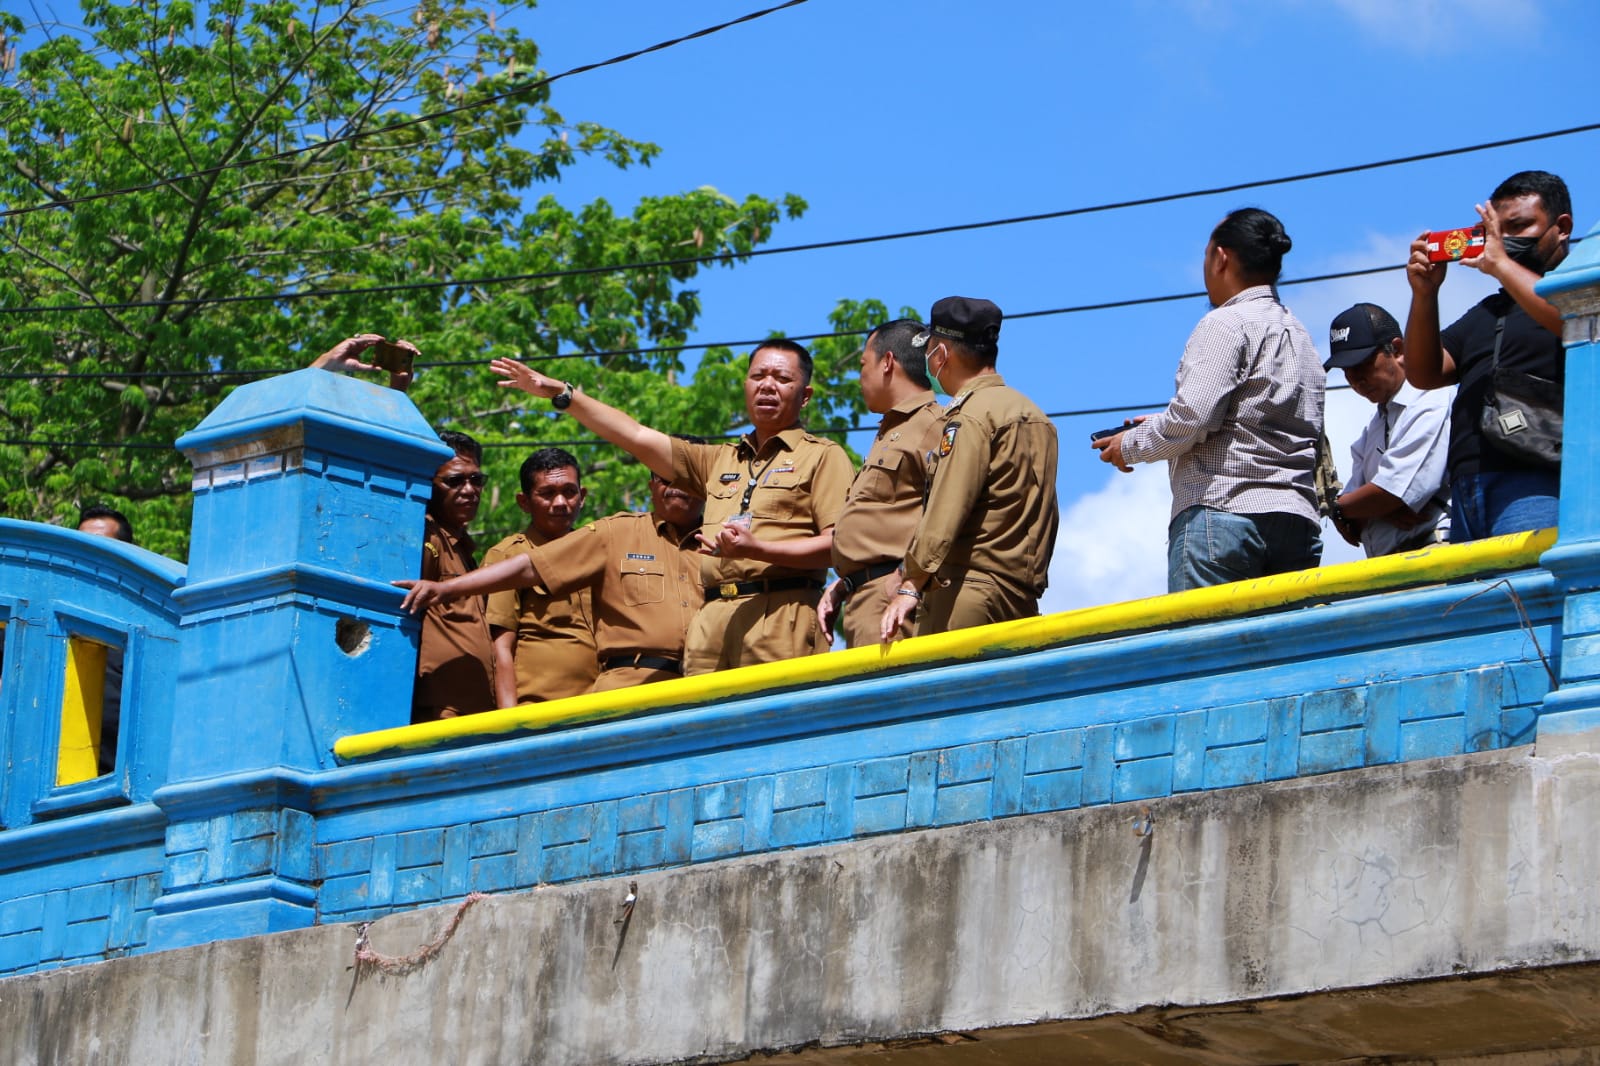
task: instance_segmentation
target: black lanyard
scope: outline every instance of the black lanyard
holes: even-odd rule
[[[748,481],[740,505],[739,514],[749,514],[753,493],[758,484],[760,477],[766,473],[783,453],[779,450],[774,455],[762,468],[759,474],[755,471],[754,454],[747,462]]]

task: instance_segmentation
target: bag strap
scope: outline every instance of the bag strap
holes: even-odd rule
[[[1498,369],[1498,360],[1501,350],[1506,319],[1505,315],[1497,317],[1494,343],[1491,360],[1491,374]]]

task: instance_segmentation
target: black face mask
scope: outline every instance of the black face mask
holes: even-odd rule
[[[1545,258],[1537,247],[1544,234],[1537,237],[1503,237],[1503,245],[1507,256],[1513,261],[1542,276],[1548,271]]]

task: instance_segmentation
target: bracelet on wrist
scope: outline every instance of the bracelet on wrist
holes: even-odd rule
[[[922,600],[923,596],[921,592],[912,588],[900,587],[895,590],[898,595],[908,596],[918,601]]]
[[[551,398],[551,402],[553,407],[558,410],[565,410],[570,406],[575,389],[571,382],[564,382],[565,387],[564,391]]]

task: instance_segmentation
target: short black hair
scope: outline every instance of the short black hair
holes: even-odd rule
[[[1238,209],[1228,214],[1211,233],[1211,241],[1220,247],[1227,248],[1239,259],[1244,275],[1249,279],[1276,283],[1281,273],[1283,256],[1292,249],[1292,243],[1279,219],[1264,210],[1252,207]]]
[[[1552,222],[1560,215],[1571,215],[1571,203],[1569,190],[1562,178],[1545,171],[1531,170],[1519,172],[1506,179],[1495,189],[1490,198],[1491,202],[1498,202],[1530,195],[1538,196]]]
[[[886,352],[892,353],[910,380],[920,388],[931,389],[926,367],[926,348],[915,341],[929,330],[926,325],[914,319],[901,318],[883,324],[872,330],[867,339],[867,344],[874,347],[880,356]]]
[[[439,439],[453,449],[455,455],[467,458],[480,465],[482,461],[482,447],[474,438],[463,432],[451,430],[443,430],[438,432]]]
[[[564,469],[570,467],[581,474],[581,469],[576,458],[570,453],[563,449],[555,447],[544,447],[532,452],[520,467],[519,477],[522,493],[531,493],[536,474],[541,472]]]
[[[810,385],[813,372],[813,358],[807,349],[797,342],[784,338],[772,338],[761,342],[752,350],[751,357],[763,350],[776,350],[792,354],[797,357],[803,385]]]
[[[91,519],[104,518],[110,519],[116,522],[118,526],[116,539],[131,544],[135,543],[133,529],[130,521],[122,512],[104,505],[92,505],[81,509],[78,524],[80,528],[84,522]]]

